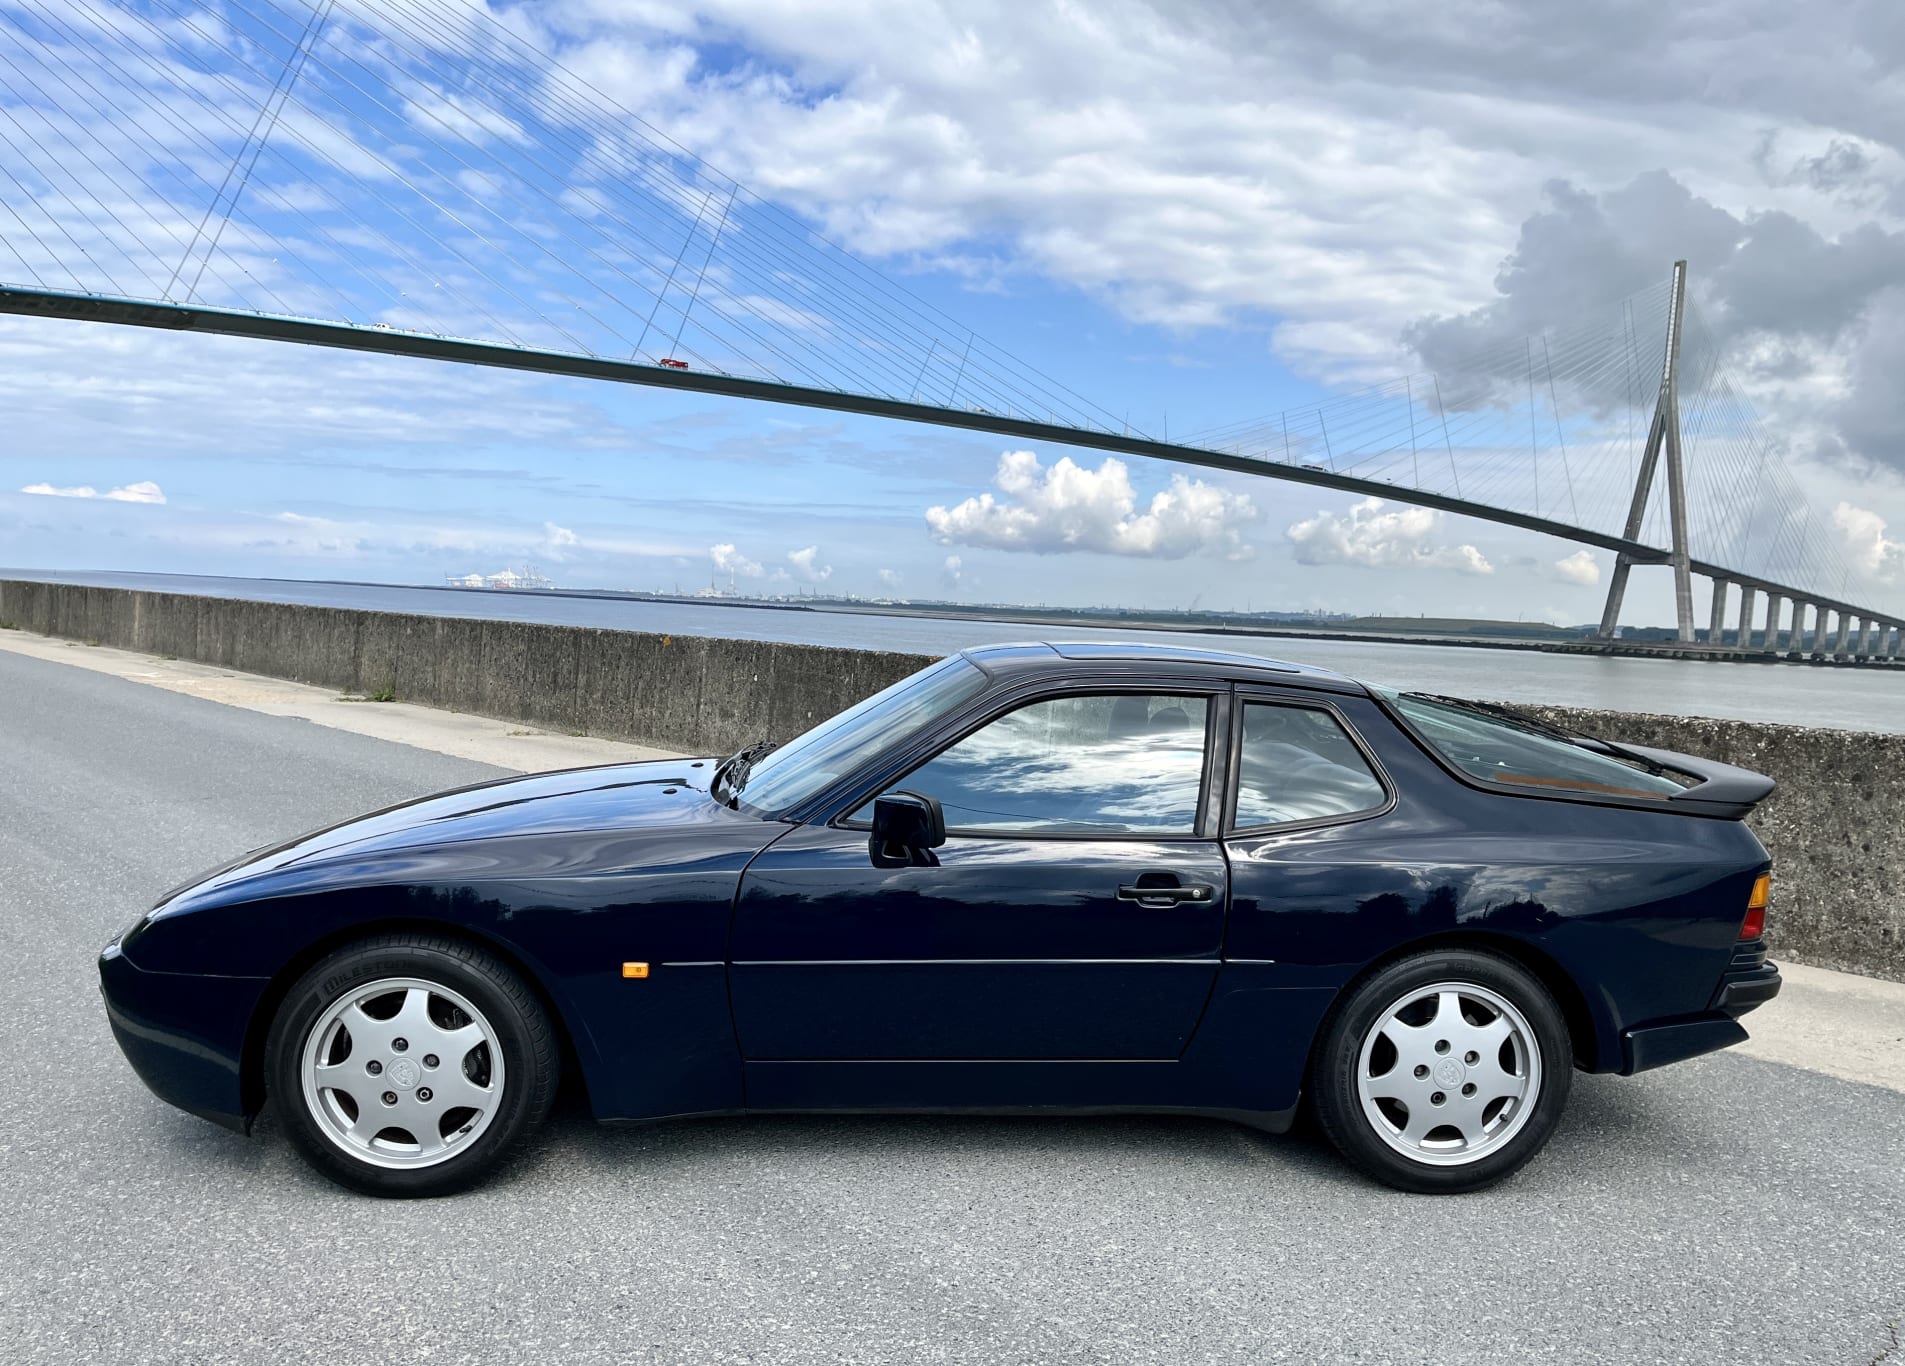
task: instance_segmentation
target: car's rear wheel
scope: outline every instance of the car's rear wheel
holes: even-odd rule
[[[464,1189],[483,1178],[512,1153],[549,1112],[558,1079],[560,1052],[546,1012],[521,977],[494,956],[457,941],[425,935],[397,935],[368,940],[336,952],[312,967],[287,993],[266,1042],[267,1088],[289,1137],[320,1172],[355,1190],[385,1196],[430,1196]]]
[[[1566,1103],[1573,1059],[1566,1022],[1547,989],[1526,969],[1501,957],[1468,950],[1434,950],[1392,962],[1351,989],[1327,1021],[1313,1066],[1314,1110],[1327,1136],[1354,1165],[1384,1183],[1412,1192],[1451,1193],[1480,1189],[1518,1170],[1546,1144]]]

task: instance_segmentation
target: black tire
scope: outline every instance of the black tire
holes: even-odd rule
[[[1516,963],[1489,953],[1460,949],[1421,952],[1385,966],[1345,991],[1326,1020],[1312,1063],[1312,1106],[1324,1133],[1349,1162],[1383,1184],[1414,1193],[1459,1193],[1481,1189],[1509,1176],[1533,1158],[1548,1141],[1564,1109],[1572,1077],[1572,1048],[1567,1024],[1553,998],[1536,977]],[[1488,1003],[1479,999],[1484,992],[1508,1003],[1528,1028],[1510,1035],[1527,1038],[1536,1064],[1528,1071],[1534,1096],[1517,1111],[1503,1102],[1496,1113],[1497,1135],[1471,1140],[1456,1126],[1432,1128],[1413,1143],[1407,1135],[1409,1108],[1404,1102],[1371,1099],[1376,1115],[1368,1113],[1359,1084],[1365,1040],[1372,1041],[1371,1072],[1381,1068],[1383,1049],[1395,1054],[1393,1046],[1371,1039],[1378,1023],[1413,993],[1422,993],[1405,1025],[1435,1008],[1425,989],[1450,984],[1472,988],[1478,996],[1458,998],[1466,1027],[1474,1028],[1466,1013],[1485,1018]],[[1434,1069],[1448,1065],[1432,1051],[1402,1079],[1400,1056],[1382,1076],[1395,1079],[1387,1089],[1411,1091],[1410,1102],[1422,1104],[1423,1124],[1433,1123],[1442,1106],[1457,1099],[1458,1090],[1430,1090],[1443,1084]],[[1444,1031],[1429,1027],[1445,1016],[1423,1019],[1425,1043]],[[1510,1044],[1506,1056],[1516,1058],[1519,1044]],[[1417,1066],[1430,1074],[1414,1083]],[[1451,1086],[1466,1085],[1467,1070]],[[1446,1151],[1427,1153],[1432,1143]],[[1423,1088],[1418,1100],[1411,1086]]]
[[[522,977],[490,953],[452,939],[422,933],[374,937],[338,950],[308,970],[283,998],[268,1035],[265,1060],[267,1094],[287,1135],[308,1161],[327,1177],[355,1191],[388,1198],[448,1195],[478,1183],[519,1150],[549,1112],[560,1076],[560,1046],[547,1013]],[[441,1156],[423,1153],[423,1141],[399,1125],[384,1128],[366,1142],[344,1136],[344,1125],[359,1114],[357,1097],[316,1084],[307,1094],[304,1071],[307,1046],[352,1065],[351,1086],[357,1085],[356,1059],[366,1053],[365,1069],[385,1078],[383,1097],[396,1099],[389,1113],[394,1120],[413,1114],[444,1129],[428,1142],[449,1144]],[[347,1026],[326,1016],[375,983],[401,980],[424,985],[424,995],[413,998],[402,988],[368,999],[374,1011],[419,1000],[431,1019],[415,1048],[401,1036],[381,1047],[359,1045]],[[470,1080],[495,1090],[494,1104],[426,1113],[422,1103],[439,1101],[427,1084],[434,1079],[447,1094],[459,1085],[427,1042],[474,1024],[481,1041],[454,1065]],[[394,1017],[371,1022],[395,1031],[401,1027]],[[399,1150],[407,1140],[418,1149],[414,1155]],[[330,1043],[312,1037],[321,1024]],[[381,1102],[370,1095],[363,1103],[372,1108]],[[466,1014],[451,996],[475,1010]]]

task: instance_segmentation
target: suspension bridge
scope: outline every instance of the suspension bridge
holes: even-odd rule
[[[1560,327],[1307,408],[1221,425],[1175,441],[1137,429],[962,325],[931,303],[673,141],[543,50],[522,22],[458,0],[228,0],[213,10],[181,0],[0,0],[0,313],[307,344],[806,406],[1139,456],[1412,504],[1550,535],[1615,556],[1600,638],[1614,645],[1631,570],[1657,566],[1672,576],[1678,646],[1695,651],[1895,660],[1905,651],[1905,612],[1853,600],[1855,581],[1830,522],[1815,509],[1725,367],[1722,344],[1701,321],[1681,262],[1656,285]],[[1696,620],[1695,580],[1709,584],[1704,631]]]

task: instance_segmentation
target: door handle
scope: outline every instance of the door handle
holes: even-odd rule
[[[1185,903],[1199,904],[1213,902],[1215,893],[1214,887],[1206,883],[1191,883],[1182,885],[1144,885],[1124,884],[1119,887],[1117,895],[1120,900],[1133,901],[1145,906],[1167,906]]]

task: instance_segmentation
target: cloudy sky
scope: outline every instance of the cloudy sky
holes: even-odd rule
[[[1905,18],[1889,3],[1445,3],[1139,4],[548,0],[491,11],[604,93],[596,117],[638,117],[1121,422],[1178,436],[1320,404],[1394,375],[1461,372],[1660,284],[1676,256],[1690,259],[1700,326],[1851,573],[1845,595],[1905,609]],[[805,410],[212,338],[13,319],[0,322],[0,565],[422,581],[528,563],[571,585],[832,591],[992,601],[1596,618],[1608,556],[1491,524],[1272,481]],[[261,99],[265,85],[212,38],[244,29],[266,0],[202,7],[142,0],[125,11],[186,43],[196,66]],[[77,36],[105,12],[80,0],[0,0],[0,53],[47,52],[46,15]],[[448,77],[435,88],[475,143],[528,150],[501,90],[483,107]],[[69,193],[35,160],[26,114],[0,122],[0,192]],[[24,281],[47,265],[1,215],[0,280]],[[86,132],[101,176],[144,155],[122,120],[113,137]],[[1630,619],[1665,615],[1666,583],[1639,573]],[[376,167],[364,162],[366,230],[384,210]],[[0,112],[36,98],[0,66]],[[369,41],[342,18],[334,42]]]

